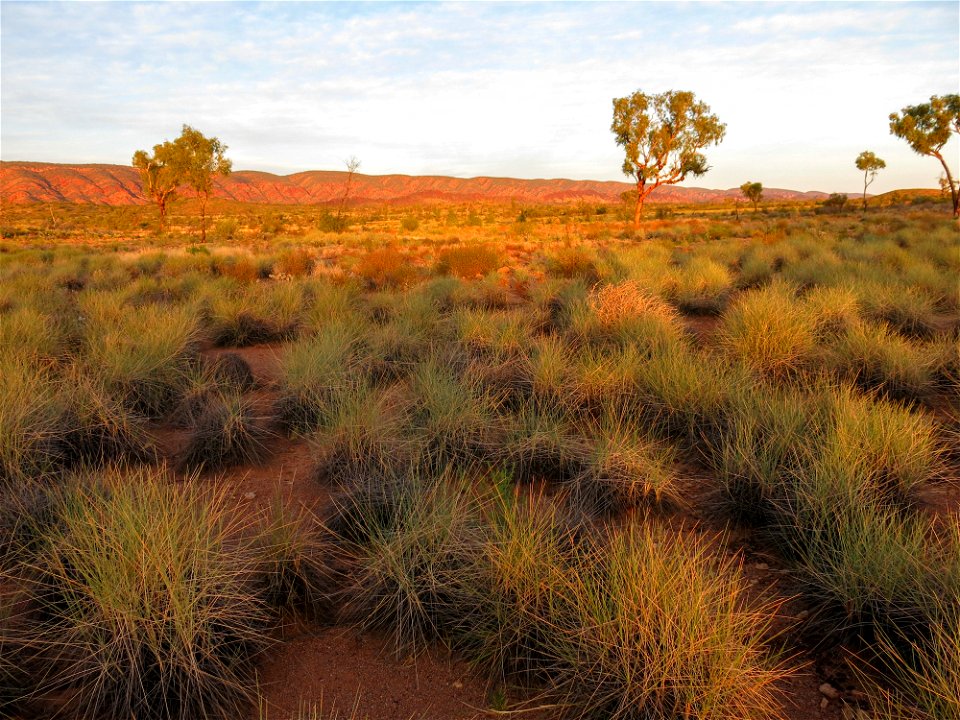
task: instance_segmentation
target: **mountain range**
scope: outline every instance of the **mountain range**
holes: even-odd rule
[[[521,203],[616,202],[624,191],[632,189],[633,185],[625,182],[557,179],[520,179],[485,177],[459,178],[440,176],[376,175],[355,174],[351,180],[349,198],[351,204],[364,203],[408,204],[426,202],[516,201]],[[138,170],[130,166],[103,164],[67,164],[3,161],[0,165],[0,202],[15,204],[39,202],[67,202],[121,205],[144,204]],[[345,192],[347,173],[342,171],[312,171],[283,175],[254,171],[237,171],[225,178],[214,178],[214,196],[244,202],[280,204],[322,204],[339,202]],[[661,186],[649,196],[648,202],[699,203],[721,202],[742,196],[738,188],[724,190],[671,186]],[[826,193],[764,188],[764,198],[770,200],[817,200],[827,197]]]

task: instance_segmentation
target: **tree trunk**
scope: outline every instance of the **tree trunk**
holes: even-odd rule
[[[862,206],[862,211],[865,215],[867,209],[866,194],[869,183],[867,180],[867,174],[865,171],[865,181],[863,193]]]
[[[206,243],[206,231],[205,216],[206,207],[209,195],[206,193],[201,193],[200,201],[201,203],[201,242]]]
[[[157,201],[158,203],[160,214],[160,230],[162,233],[165,229],[166,221],[165,223],[166,209],[166,205],[167,199],[164,195],[159,196]]]
[[[639,229],[645,197],[645,180],[639,180],[637,184],[637,198],[634,215],[633,226],[635,230]]]
[[[935,156],[941,163],[943,167],[950,187],[953,209],[953,218],[960,220],[960,190],[954,182],[952,175],[947,164],[941,155],[938,152]]]

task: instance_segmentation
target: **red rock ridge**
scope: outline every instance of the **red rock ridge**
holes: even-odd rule
[[[350,203],[391,203],[513,201],[524,203],[615,202],[631,185],[625,182],[556,179],[540,180],[482,177],[464,179],[444,176],[370,175],[357,174],[351,183]],[[142,204],[139,173],[130,166],[98,164],[62,164],[0,161],[0,202],[14,204],[38,202],[71,202],[116,205]],[[280,204],[318,204],[338,202],[343,195],[346,173],[341,171],[308,171],[284,176],[254,171],[238,171],[225,178],[216,178],[214,194],[218,197],[244,202]],[[739,189],[719,190],[665,186],[655,191],[647,201],[694,203],[722,202],[740,196]],[[827,194],[764,188],[765,199],[811,200],[824,198]]]

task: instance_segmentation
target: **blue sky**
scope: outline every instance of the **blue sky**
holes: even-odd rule
[[[936,187],[940,169],[935,160],[917,156],[888,132],[888,113],[960,87],[960,3],[230,3],[39,3],[1,2],[0,157],[5,160],[129,163],[134,151],[176,136],[184,122],[226,142],[235,168],[286,173],[312,169],[340,169],[351,154],[361,159],[361,173],[621,179],[622,156],[609,130],[612,98],[635,91],[693,90],[728,125],[726,141],[708,151],[710,173],[684,184],[725,188],[753,179],[769,187],[856,192],[863,186],[853,158],[870,148],[888,162],[870,192],[903,187]],[[949,157],[957,169],[957,140],[952,140]]]

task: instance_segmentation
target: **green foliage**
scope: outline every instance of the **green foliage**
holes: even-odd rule
[[[722,141],[726,128],[705,103],[696,101],[693,93],[685,91],[669,91],[659,94],[648,95],[638,90],[629,96],[613,99],[613,120],[611,129],[626,155],[622,170],[637,181],[637,196],[634,224],[638,224],[645,197],[660,185],[682,182],[688,175],[701,176],[709,169],[701,149]]]
[[[885,161],[878,157],[871,151],[863,151],[856,157],[855,164],[858,169],[864,172],[864,181],[863,210],[866,211],[867,204],[866,197],[867,188],[874,180],[879,171],[887,166]]]
[[[931,156],[937,158],[943,167],[953,203],[953,214],[955,218],[960,217],[960,192],[943,155],[942,150],[954,133],[960,133],[960,95],[949,94],[942,96],[931,96],[930,102],[904,108],[898,113],[891,113],[890,118],[890,132],[906,141],[917,154]]]
[[[761,183],[748,181],[739,187],[743,196],[753,204],[755,213],[757,211],[758,205],[763,196],[763,187]]]

